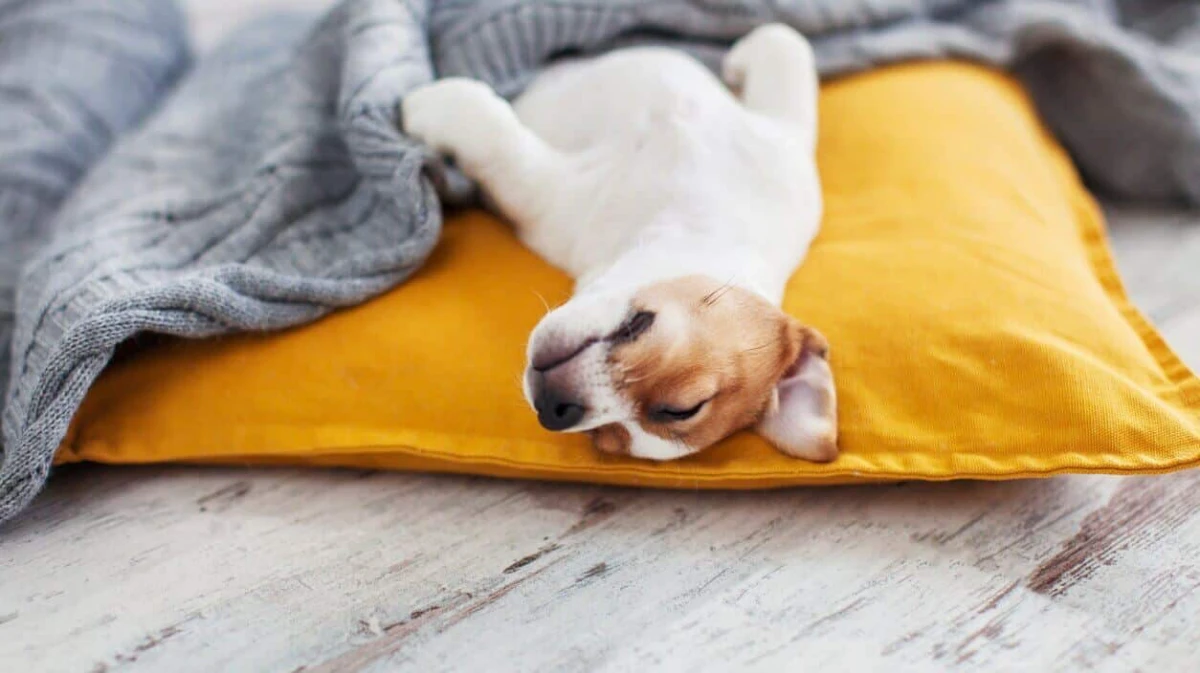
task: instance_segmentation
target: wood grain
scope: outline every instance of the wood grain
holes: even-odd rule
[[[1028,482],[924,484],[732,493],[662,492],[365,472],[171,467],[117,469],[86,466],[61,470],[33,509],[0,537],[0,671],[522,671],[765,670],[1013,670],[1194,671],[1200,651],[1200,471],[1155,478],[1070,477]],[[1113,207],[1113,243],[1134,298],[1194,368],[1200,361],[1200,216]],[[203,45],[266,3],[192,0]]]
[[[1159,478],[1074,477],[1032,482],[929,484],[719,494],[661,492],[351,472],[169,468],[65,470],[31,514],[5,535],[0,593],[0,658],[4,670],[344,671],[349,670],[726,670],[727,665],[777,671],[780,667],[1005,668],[1131,670],[1145,665],[1183,671],[1200,633],[1200,573],[1193,561],[1200,550],[1199,472]]]

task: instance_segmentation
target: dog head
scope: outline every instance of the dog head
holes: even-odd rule
[[[835,395],[825,339],[753,292],[699,275],[658,282],[630,293],[580,295],[547,315],[533,332],[529,344],[524,394],[544,427],[553,431],[588,432],[600,451],[656,460],[669,460],[693,454],[744,428],[753,427],[784,454],[824,462],[837,457]]]

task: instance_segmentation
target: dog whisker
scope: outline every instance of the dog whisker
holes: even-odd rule
[[[701,307],[710,307],[716,304],[728,291],[732,289],[733,280],[731,279],[703,297],[700,302]]]
[[[534,295],[541,301],[545,308],[546,314],[550,313],[552,310],[551,306],[544,296],[535,290],[531,290]]]

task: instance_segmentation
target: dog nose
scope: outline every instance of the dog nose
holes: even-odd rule
[[[547,388],[539,392],[535,400],[535,408],[537,412],[539,423],[545,428],[552,431],[564,431],[578,424],[586,413],[586,408],[574,400],[569,398],[550,388]]]

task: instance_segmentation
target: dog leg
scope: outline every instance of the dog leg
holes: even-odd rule
[[[521,123],[510,104],[495,94],[485,83],[465,78],[450,78],[436,81],[409,94],[402,101],[402,119],[404,131],[442,153],[453,157],[464,173],[479,184],[505,213],[514,220],[529,222],[538,219],[539,204],[546,185],[562,173],[564,161],[561,155]]]
[[[798,32],[785,25],[776,23],[760,26],[735,43],[723,61],[723,77],[727,85],[738,94],[744,106],[752,111],[802,129],[810,139],[815,139],[819,83],[813,52],[807,40]]]

